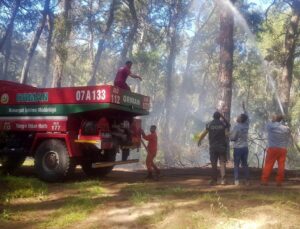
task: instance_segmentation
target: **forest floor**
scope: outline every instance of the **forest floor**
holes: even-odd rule
[[[24,166],[18,175],[9,177],[0,176],[0,229],[59,228],[70,228],[74,229],[89,228],[164,228],[176,229],[189,228],[300,228],[300,173],[296,171],[287,172],[287,178],[285,183],[282,187],[278,187],[272,182],[267,186],[260,186],[259,181],[260,170],[252,170],[251,186],[236,186],[232,184],[232,170],[228,171],[228,185],[208,186],[210,168],[162,169],[162,175],[159,181],[146,181],[144,178],[146,174],[145,171],[129,171],[117,168],[105,178],[90,180],[78,169],[73,177],[63,183],[45,183],[35,178],[32,166]]]

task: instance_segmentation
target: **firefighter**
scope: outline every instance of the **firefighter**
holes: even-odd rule
[[[246,111],[244,103],[242,105],[244,113],[240,114],[237,118],[236,122],[237,122],[233,129],[230,133],[230,140],[234,142],[234,147],[233,145],[234,153],[234,183],[235,185],[239,185],[239,170],[240,164],[242,165],[244,174],[245,182],[246,185],[249,185],[249,178],[248,157],[248,152],[249,154],[248,145],[248,139],[249,123],[249,119],[247,111]]]
[[[157,179],[160,173],[160,171],[156,165],[155,166],[154,159],[155,158],[157,151],[157,141],[156,126],[154,125],[153,124],[150,128],[150,134],[146,135],[144,131],[145,130],[141,130],[142,138],[149,142],[146,148],[147,152],[146,163],[148,174],[146,178],[147,179],[153,179],[153,170],[155,171],[156,179]]]
[[[261,183],[263,185],[267,185],[269,180],[270,175],[272,171],[275,161],[277,161],[278,165],[278,169],[276,179],[277,186],[281,186],[284,179],[285,162],[287,153],[287,147],[289,142],[290,136],[290,131],[289,127],[280,122],[284,121],[283,120],[283,115],[272,115],[272,121],[267,124],[268,140],[268,146],[265,164],[262,172]]]
[[[230,125],[229,123],[220,112],[216,111],[213,115],[213,120],[206,125],[206,129],[202,132],[198,141],[198,146],[200,146],[203,139],[208,133],[209,137],[209,147],[210,159],[212,167],[212,178],[210,182],[211,185],[217,185],[217,180],[218,174],[217,168],[218,160],[220,164],[221,182],[222,185],[225,185],[225,175],[226,161],[227,143],[226,130],[229,129]]]
[[[131,73],[131,71],[132,61],[126,61],[125,65],[122,67],[118,69],[114,82],[114,86],[116,86],[123,89],[128,90],[130,91],[130,87],[127,85],[126,81],[128,77],[128,76],[141,80],[143,79],[138,75]]]

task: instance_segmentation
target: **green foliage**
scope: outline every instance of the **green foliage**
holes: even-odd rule
[[[89,181],[77,182],[73,182],[66,185],[66,188],[70,189],[75,190],[81,195],[84,195],[90,197],[94,197],[105,194],[105,189],[102,187],[100,182],[96,180],[87,180]]]
[[[174,206],[175,207],[173,202],[169,202],[169,203],[163,205],[163,203],[160,207],[160,210],[156,212],[152,215],[146,215],[142,216],[137,219],[137,223],[139,226],[152,225],[156,224],[164,220],[168,214],[174,210]]]
[[[297,97],[295,100],[296,102],[291,111],[291,115],[292,123],[290,124],[297,126],[295,125],[299,125],[300,123],[299,124],[300,119],[299,121],[300,113],[300,97]]]
[[[41,228],[63,228],[71,225],[82,220],[86,219],[89,214],[97,207],[103,203],[105,198],[105,189],[102,187],[100,182],[96,180],[89,180],[87,181],[77,182],[66,184],[65,189],[69,189],[77,194],[69,197],[64,200],[64,204],[51,214],[49,218],[45,221],[43,221],[40,225]]]
[[[56,17],[54,28],[55,26],[54,35],[54,39],[56,40],[55,51],[58,56],[59,56],[61,63],[66,63],[66,62],[68,59],[68,48],[66,43],[69,39],[70,34],[71,30],[71,21],[67,20],[66,20],[62,15],[57,18]]]
[[[137,191],[133,191],[132,195],[131,195],[130,199],[132,203],[137,205],[138,204],[143,204],[151,201],[151,197],[149,193]]]
[[[149,202],[154,199],[156,198],[160,198],[164,197],[166,198],[172,196],[185,196],[187,192],[186,190],[179,186],[177,187],[160,187],[162,188],[151,186],[153,185],[145,184],[132,184],[134,185],[129,185],[125,187],[122,191],[123,192],[130,195],[130,198],[131,202],[138,205]]]
[[[151,52],[142,51],[138,51],[133,57],[133,61],[138,64],[136,69],[143,78],[143,82],[144,82],[146,86],[143,90],[145,94],[150,94],[155,95],[156,99],[160,99],[163,95],[164,82],[163,73],[162,69],[159,67],[161,59],[161,52],[158,51],[160,50],[155,50]]]
[[[86,181],[63,184],[63,190],[71,193],[71,194],[63,198],[61,203],[59,200],[57,203],[53,202],[54,210],[45,218],[37,219],[38,228],[59,228],[66,227],[75,223],[76,222],[84,220],[94,209],[102,204],[108,198],[106,195],[106,191],[102,186],[100,182],[96,180],[86,180]],[[27,211],[22,212],[22,209],[27,209],[26,204],[22,207],[16,209],[14,206],[14,201],[22,200],[27,202],[36,201],[33,197],[40,199],[45,199],[49,193],[47,184],[36,179],[10,176],[1,176],[0,179],[1,188],[0,193],[0,205],[2,209],[0,213],[0,220],[11,222],[14,221],[23,221]],[[35,211],[35,207],[29,210],[31,211]],[[36,206],[39,205],[35,202]]]
[[[128,82],[133,91],[138,91],[151,97],[151,114],[144,120],[145,126],[157,123],[160,142],[167,132],[174,141],[168,144],[173,150],[176,160],[184,160],[183,164],[194,166],[207,161],[209,156],[200,159],[199,153],[192,136],[202,130],[214,111],[217,99],[219,63],[219,11],[214,9],[216,1],[156,1],[152,4],[145,0],[135,1],[135,6],[138,19],[138,28],[127,56],[135,62],[131,71],[142,76],[143,80],[141,83],[129,78]],[[104,35],[111,1],[73,1],[68,20],[63,14],[63,2],[50,1],[55,20],[52,48],[52,57],[50,67],[50,74],[45,73],[45,58],[49,28],[45,28],[42,35],[31,66],[28,83],[39,86],[46,75],[52,77],[55,65],[54,51],[58,55],[60,62],[64,66],[62,86],[77,86],[86,85],[91,76],[92,67],[99,41],[105,38],[104,47],[95,81],[100,84],[112,84],[117,69],[120,56],[132,25],[132,17],[126,1],[117,1],[114,13],[114,19],[109,35]],[[274,79],[276,88],[280,86],[277,82],[280,76],[283,61],[285,32],[291,13],[290,6],[283,1],[277,1],[269,8],[267,18],[258,3],[254,5],[241,0],[234,4],[244,17],[254,35],[245,33],[248,29],[242,26],[237,16],[234,38],[234,75],[231,116],[234,117],[241,113],[241,102],[245,101],[252,121],[251,130],[254,136],[264,134],[264,126],[270,113],[279,110],[274,93],[266,77],[267,73]],[[31,0],[24,1],[15,21],[11,47],[5,47],[12,52],[8,64],[7,79],[14,81],[19,79],[27,51],[38,22],[44,1]],[[293,84],[291,91],[291,106],[292,128],[296,133],[299,117],[298,107],[300,80],[299,41],[296,48]],[[176,28],[177,38],[175,64],[170,85],[166,85],[166,73],[170,48],[170,33]],[[14,1],[6,1],[0,11],[0,33],[1,39],[9,21]],[[171,86],[171,114],[166,118],[166,87]],[[250,150],[250,159],[258,152],[256,144],[264,145],[264,142],[255,141]],[[168,130],[163,129],[167,120],[170,124]],[[4,69],[0,62],[0,79]],[[1,54],[1,60],[5,60],[6,51]],[[173,4],[182,4],[176,9]],[[162,141],[160,147],[167,146]],[[254,36],[258,41],[251,41]],[[159,149],[164,153],[167,149]],[[207,147],[203,150],[208,151]]]
[[[262,203],[279,204],[279,203],[286,204],[298,203],[300,199],[298,192],[296,192],[289,190],[281,190],[277,192],[269,192],[265,190],[256,191],[252,190],[247,192],[246,194],[244,191],[240,191],[225,193],[219,193],[219,194],[223,200],[228,200],[225,202],[229,202],[230,199],[234,199],[237,201],[253,201]],[[215,198],[212,200],[214,201],[217,199]]]
[[[274,62],[276,64],[280,65],[282,64],[283,52],[285,33],[286,24],[288,17],[286,14],[278,14],[274,13],[276,14],[271,14],[268,18],[268,20],[264,22],[263,27],[263,31],[265,32],[260,33],[260,40],[259,45],[260,49],[265,57],[266,60],[270,62]]]
[[[0,199],[0,204],[1,204],[12,201],[18,198],[42,197],[46,195],[48,191],[47,186],[45,183],[35,178],[29,178],[10,176],[0,176],[1,189],[0,194],[1,192]]]
[[[40,226],[42,228],[63,228],[75,223],[76,222],[84,220],[90,212],[94,209],[95,205],[95,204],[92,199],[88,198],[90,197],[74,196],[76,197],[71,197],[65,200],[65,204],[51,215],[47,220],[47,221],[42,223]]]
[[[0,192],[0,205],[2,208],[0,212],[0,221],[2,220],[9,221],[14,220],[18,220],[20,213],[11,210],[10,207],[11,202],[15,201],[19,199],[33,198],[37,198],[41,199],[46,197],[48,193],[48,189],[47,185],[43,182],[35,178],[30,178],[10,176],[6,176],[0,175],[0,183],[1,187]]]

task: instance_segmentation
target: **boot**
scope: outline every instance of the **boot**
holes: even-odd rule
[[[148,174],[145,179],[153,179],[153,177],[152,172],[148,172]]]
[[[156,172],[157,177],[159,177],[161,173],[159,169],[157,169]]]
[[[225,178],[221,178],[221,180],[220,184],[222,185],[226,185],[226,181]]]

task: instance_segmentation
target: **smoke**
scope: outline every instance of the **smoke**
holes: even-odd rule
[[[158,125],[159,147],[159,154],[158,159],[163,163],[169,166],[181,167],[200,166],[204,166],[209,163],[208,142],[206,139],[200,147],[197,146],[197,134],[205,128],[207,122],[211,121],[213,112],[216,110],[217,79],[217,75],[212,73],[217,71],[219,59],[218,52],[218,43],[211,38],[218,36],[219,29],[218,12],[214,12],[210,21],[205,22],[209,14],[214,6],[206,7],[204,3],[200,1],[193,1],[191,11],[200,9],[201,22],[208,23],[203,27],[210,28],[198,37],[195,44],[191,44],[193,37],[196,33],[197,26],[193,26],[194,33],[188,32],[183,35],[185,39],[176,58],[176,62],[174,74],[172,80],[172,94],[171,109],[169,117],[165,117],[164,97],[159,98],[157,97],[153,100],[151,115],[145,118],[145,126],[149,127],[152,123]],[[249,111],[252,124],[249,135],[250,141],[250,155],[249,160],[253,166],[261,165],[263,158],[263,153],[266,146],[264,130],[266,120],[262,117],[252,114],[250,109]],[[238,26],[248,36],[247,48],[256,50],[260,59],[262,64],[260,67],[262,74],[268,76],[270,86],[272,87],[275,94],[275,88],[270,82],[270,78],[267,73],[265,64],[255,42],[255,37],[248,26],[246,21],[234,6],[228,1],[216,1],[216,4],[222,4],[221,9],[225,7],[231,10],[235,17],[235,26]],[[234,121],[237,116],[242,113],[241,104],[243,100],[247,100],[248,104],[254,106],[246,95],[238,95],[236,90],[234,90],[232,104],[232,118],[231,122],[234,126]],[[167,118],[170,121],[169,130],[162,129]],[[165,156],[167,150],[172,156],[171,161],[165,161]],[[170,133],[169,139],[165,136],[166,132]],[[277,95],[278,105],[280,107],[280,101]],[[188,48],[193,45],[193,49]],[[254,107],[251,111],[255,111]]]

